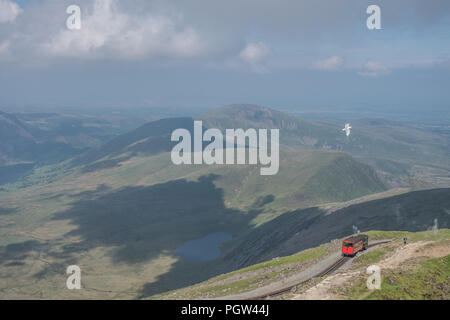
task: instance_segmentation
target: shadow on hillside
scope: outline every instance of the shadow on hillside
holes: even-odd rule
[[[222,259],[226,262],[233,261],[227,265],[229,269],[241,268],[245,266],[274,258],[280,256],[290,255],[309,248],[317,246],[335,239],[343,238],[354,233],[355,228],[362,232],[371,230],[392,231],[404,231],[417,232],[431,229],[436,218],[440,228],[450,228],[450,189],[436,189],[408,193],[388,198],[375,200],[353,205],[330,213],[317,207],[287,212],[255,229]]]
[[[214,185],[217,175],[202,176],[196,181],[178,180],[151,186],[126,187],[117,191],[111,191],[104,186],[94,191],[83,192],[75,196],[76,199],[69,210],[56,214],[54,219],[61,220],[67,220],[78,227],[65,236],[81,236],[83,242],[65,245],[58,258],[69,258],[72,254],[101,246],[114,247],[112,257],[114,261],[132,264],[158,258],[162,255],[176,255],[175,251],[186,241],[202,237],[210,233],[225,231],[233,234],[248,225],[249,220],[253,218],[257,213],[248,214],[235,210],[226,208],[224,204],[223,191]]]
[[[205,263],[196,263],[180,258],[172,264],[169,271],[157,277],[156,281],[146,284],[139,294],[140,298],[183,287],[205,280],[218,274],[231,271],[272,258],[292,254],[353,233],[353,225],[363,232],[370,230],[394,230],[417,231],[426,230],[433,225],[433,219],[438,219],[440,227],[450,227],[450,221],[450,189],[420,191],[354,205],[341,209],[330,214],[317,207],[287,212],[264,224],[249,231],[250,222],[260,213],[263,205],[274,200],[272,195],[255,200],[256,207],[247,213],[225,207],[223,191],[214,185],[217,175],[201,176],[197,181],[178,180],[151,186],[127,187],[114,192],[102,185],[97,190],[80,193],[69,210],[57,214],[54,219],[68,220],[78,227],[65,236],[80,236],[83,240],[79,243],[65,245],[58,258],[71,259],[76,254],[97,247],[112,247],[112,257],[115,262],[132,264],[149,261],[164,256],[177,257],[176,250],[187,241],[200,238],[211,233],[223,231],[233,233],[234,239],[224,257]]]
[[[317,207],[287,212],[268,222],[254,229],[239,240],[221,259],[203,267],[204,279],[208,279],[215,275],[231,271],[274,258],[293,254],[305,249],[315,247],[332,240],[345,237],[354,233],[354,226],[362,232],[373,230],[392,231],[396,230],[416,232],[430,229],[436,218],[439,222],[439,228],[450,228],[450,189],[431,190],[414,192],[389,198],[376,200],[350,206],[331,213]],[[156,282],[146,284],[142,290],[140,298],[148,297],[157,293],[186,286],[192,283],[182,276],[191,273],[192,267],[181,260],[174,264],[169,272],[160,276]],[[213,264],[221,266],[221,269],[216,268]],[[176,286],[170,285],[177,282]]]
[[[14,267],[24,265],[25,263],[24,261],[32,255],[34,250],[43,244],[38,241],[34,240],[28,240],[20,243],[15,243],[4,246],[0,246],[0,265],[8,267]]]
[[[6,208],[0,207],[0,216],[4,215],[4,216],[13,214],[17,212],[17,209],[15,208]]]

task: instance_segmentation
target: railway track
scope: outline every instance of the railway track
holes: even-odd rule
[[[322,271],[321,271],[312,277],[302,281],[271,292],[270,293],[257,296],[246,299],[244,300],[261,300],[278,296],[282,295],[291,291],[295,287],[308,281],[315,278],[322,277],[326,275],[330,274],[337,270],[344,265],[347,261],[351,259],[351,257],[342,257],[331,265]],[[369,248],[386,243],[393,241],[391,240],[385,240],[387,241],[382,241],[369,245],[368,248]]]

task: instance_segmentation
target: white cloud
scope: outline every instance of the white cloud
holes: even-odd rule
[[[55,34],[40,47],[44,52],[53,55],[62,56],[96,58],[110,55],[123,58],[135,58],[147,56],[192,57],[201,56],[205,50],[200,37],[194,29],[188,26],[183,26],[174,19],[164,16],[151,15],[133,16],[120,11],[117,0],[94,0],[94,5],[91,13],[82,11],[81,17],[82,25],[81,30],[72,30],[64,29]]]
[[[337,70],[341,68],[343,64],[343,60],[342,57],[337,56],[333,56],[331,57],[323,60],[319,60],[313,63],[313,67],[316,69],[320,70],[327,71]]]
[[[270,68],[288,67],[313,68],[320,70],[337,70],[349,67],[353,60],[363,75],[374,76],[379,74],[381,70],[373,71],[370,65],[363,70],[359,64],[366,54],[359,55],[361,47],[360,34],[351,32],[355,26],[354,15],[361,9],[344,7],[331,0],[324,0],[324,5],[318,6],[312,2],[281,0],[277,2],[267,0],[225,1],[194,0],[186,1],[159,1],[137,0],[130,1],[108,0],[39,0],[22,10],[15,2],[23,3],[18,0],[0,0],[0,21],[16,21],[12,23],[0,24],[0,42],[9,41],[9,50],[12,59],[35,63],[48,62],[47,57],[68,57],[80,59],[136,59],[158,62],[159,57],[171,61],[180,58],[197,58],[207,65],[232,65],[240,68],[244,65],[256,72],[266,72]],[[67,18],[66,9],[69,4],[78,4],[81,8],[82,30],[67,30],[64,23]],[[401,61],[423,59],[435,55],[435,48],[428,46],[424,55],[416,54],[414,50],[418,43],[407,40],[404,45],[408,51]],[[424,4],[418,0],[398,0],[403,3],[416,3],[414,7],[427,9],[431,16],[449,17],[450,11]],[[345,61],[340,57],[334,56],[314,62],[319,52],[334,52],[324,50],[339,50],[344,44],[346,49],[335,53],[346,57]],[[389,51],[381,47],[374,55],[388,57]],[[296,53],[298,49],[306,49],[303,58],[299,59]],[[450,7],[450,0],[435,0],[441,2],[440,6]],[[245,42],[248,37],[264,36],[257,41]],[[397,10],[385,8],[392,11],[384,17],[398,16]],[[414,9],[415,21],[419,27],[417,15],[425,11]],[[392,59],[386,58],[385,62],[393,69]],[[267,47],[267,43],[279,45],[276,49]],[[334,16],[340,16],[339,23],[335,22]],[[434,18],[429,22],[436,23],[441,20]],[[267,12],[271,12],[271,18],[267,20]],[[440,51],[447,52],[444,44]],[[396,31],[400,40],[403,34]],[[15,17],[21,12],[20,19]],[[407,25],[413,24],[408,20]]]
[[[5,23],[14,21],[16,18],[22,11],[18,4],[9,0],[0,0],[0,23]]]
[[[255,72],[264,72],[268,71],[265,65],[265,60],[270,54],[270,50],[264,43],[260,42],[258,43],[251,43],[247,44],[245,48],[239,53],[239,58],[243,61],[250,65],[251,69]]]
[[[7,53],[10,45],[11,44],[7,41],[5,41],[0,43],[0,55],[3,54]]]
[[[377,61],[370,60],[366,62],[366,63],[363,67],[362,71],[358,72],[359,75],[363,76],[372,77],[376,77],[385,75],[389,75],[391,72],[389,68],[382,63]]]

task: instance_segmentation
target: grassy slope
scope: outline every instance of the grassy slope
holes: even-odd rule
[[[450,300],[449,288],[450,268],[450,255],[444,257],[432,259],[422,262],[416,269],[405,272],[401,272],[391,271],[384,274],[381,291],[375,291],[366,296],[365,299],[401,300],[408,299],[420,300],[425,299],[441,299]]]
[[[333,252],[340,249],[340,241],[333,241],[314,248],[308,249],[292,255],[274,259],[228,273],[189,287],[153,296],[152,299],[193,299],[212,298],[249,291],[260,286],[268,284],[289,274],[300,266],[309,266]],[[448,284],[450,256],[420,262],[419,267],[408,271],[387,273],[382,280],[382,290],[373,292],[369,295],[364,281],[357,281],[348,291],[346,296],[350,299],[357,299],[363,296],[369,299],[400,299],[404,298],[431,299],[442,298],[442,287]],[[391,252],[402,242],[396,241],[402,239],[406,235],[411,243],[424,240],[447,244],[450,239],[450,229],[440,229],[437,236],[430,231],[414,233],[401,231],[373,231],[365,232],[371,240],[382,239],[394,239],[393,246],[377,249],[355,258],[353,264],[354,268],[366,267],[383,259],[387,253]],[[436,286],[441,289],[436,291]]]
[[[450,255],[437,258],[431,258],[411,259],[405,265],[395,269],[388,269],[382,270],[382,277],[381,290],[369,290],[367,289],[364,277],[358,277],[351,282],[351,285],[344,290],[344,294],[348,299],[393,300],[416,299],[422,300],[425,299],[450,299],[449,281],[450,277]],[[378,249],[356,258],[353,267],[355,269],[364,268],[370,265],[375,264],[384,259],[396,248],[402,245],[401,240],[405,234],[408,238],[408,243],[412,243],[420,241],[432,241],[434,246],[450,246],[450,229],[440,229],[436,235],[431,231],[417,233],[399,232],[378,232],[373,234],[380,235],[384,233],[387,236],[400,240],[390,246]]]

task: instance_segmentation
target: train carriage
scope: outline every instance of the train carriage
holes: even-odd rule
[[[353,236],[343,240],[342,247],[342,255],[345,256],[354,256],[359,252],[367,249],[368,247],[368,236],[366,235],[360,234],[362,235]]]

